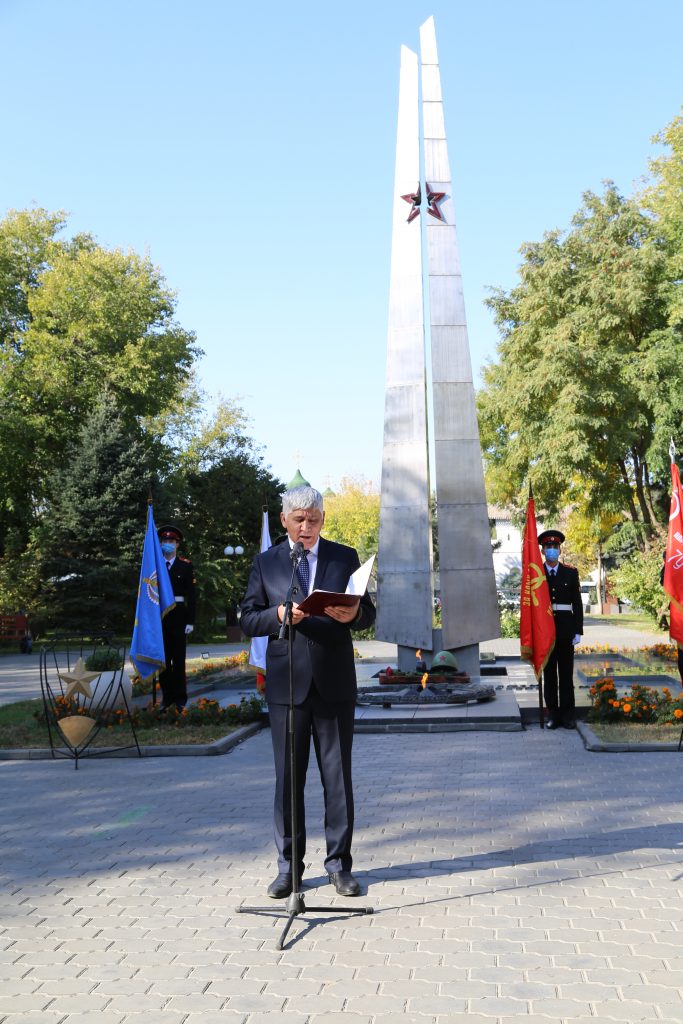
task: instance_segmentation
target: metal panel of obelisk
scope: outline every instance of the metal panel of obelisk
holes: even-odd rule
[[[393,216],[384,433],[378,563],[376,638],[398,644],[398,669],[413,670],[418,648],[429,665],[435,652],[446,649],[454,653],[459,667],[473,676],[479,675],[479,642],[499,636],[500,626],[472,375],[434,25],[431,17],[420,29],[422,80],[422,126],[420,122],[418,55],[402,46]],[[423,233],[427,242],[434,456],[435,497],[442,628],[434,630],[434,579],[427,407],[428,384],[425,353],[426,330],[423,289]],[[420,174],[421,142],[425,175]]]

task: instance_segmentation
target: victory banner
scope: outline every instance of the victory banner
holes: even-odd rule
[[[555,624],[551,606],[549,590],[537,537],[537,530],[533,497],[530,492],[523,540],[521,600],[520,607],[520,639],[521,657],[532,664],[539,686],[540,709],[542,710],[542,699],[540,693],[541,675],[555,644]],[[543,723],[541,714],[541,728]]]
[[[670,599],[669,631],[671,639],[683,646],[683,498],[679,470],[672,453],[671,469],[672,485],[663,585],[666,593]]]

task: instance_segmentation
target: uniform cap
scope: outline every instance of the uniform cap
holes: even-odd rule
[[[538,535],[538,544],[551,543],[555,542],[561,544],[565,542],[565,536],[561,531],[554,529],[550,530],[547,530]]]
[[[178,541],[179,543],[183,541],[183,534],[175,525],[166,525],[158,528],[157,532],[160,539],[169,538]]]

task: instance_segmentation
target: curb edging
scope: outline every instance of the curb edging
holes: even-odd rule
[[[264,725],[263,721],[257,721],[244,726],[225,736],[208,744],[170,744],[166,746],[150,745],[140,747],[142,757],[201,756],[215,756],[224,754],[260,731]],[[54,754],[49,748],[18,748],[16,749],[0,749],[0,761],[23,760],[73,760],[73,758],[59,753]],[[95,752],[79,755],[79,761],[91,758],[108,758],[138,757],[136,748],[94,748]]]
[[[678,750],[678,742],[672,743],[611,743],[600,740],[587,723],[577,721],[577,729],[582,739],[585,749],[592,752],[609,752],[613,753],[630,752],[683,752]]]

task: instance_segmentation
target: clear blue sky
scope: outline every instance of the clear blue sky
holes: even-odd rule
[[[655,148],[649,139],[681,110],[683,7],[679,0],[576,0],[572,4],[495,0],[488,3],[421,2],[233,3],[216,0],[116,0],[0,0],[2,128],[5,141],[0,168],[0,212],[35,205],[69,211],[68,232],[90,230],[104,246],[147,251],[179,296],[179,318],[205,351],[198,373],[207,392],[238,398],[251,418],[251,432],[276,476],[288,481],[297,466],[320,488],[350,473],[380,481],[385,348],[400,43],[417,50],[419,23],[435,15],[475,379],[485,361],[495,357],[497,332],[483,304],[487,286],[513,286],[521,243],[568,224],[584,192],[609,177],[628,193],[645,173]]]

